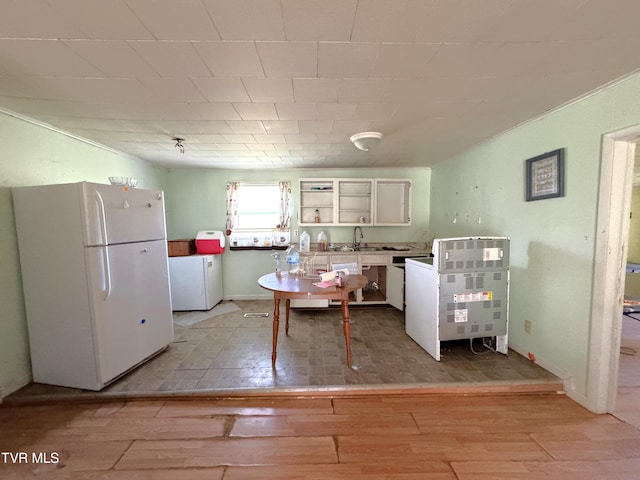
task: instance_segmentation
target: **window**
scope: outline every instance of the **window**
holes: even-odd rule
[[[254,230],[267,229],[271,230],[278,227],[280,216],[279,206],[280,194],[280,190],[278,184],[240,184],[238,188],[236,201],[237,203],[235,228],[244,230],[247,229]]]
[[[230,236],[231,246],[244,247],[248,246],[259,247],[288,244],[291,206],[291,187],[288,181],[274,183],[248,183],[232,182],[227,185],[227,235]]]

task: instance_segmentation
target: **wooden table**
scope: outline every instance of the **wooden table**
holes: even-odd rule
[[[288,336],[289,326],[290,299],[307,299],[311,298],[335,300],[340,300],[343,320],[343,330],[345,338],[347,365],[351,367],[352,357],[350,343],[350,318],[348,309],[349,293],[362,288],[367,285],[368,281],[367,277],[363,275],[349,275],[345,284],[342,288],[334,285],[324,288],[318,287],[313,284],[320,282],[319,277],[310,278],[297,276],[290,276],[284,273],[277,277],[275,273],[270,273],[259,278],[258,282],[261,287],[274,292],[273,336],[272,347],[272,367],[275,367],[279,324],[280,299],[286,299],[286,321],[285,332]]]

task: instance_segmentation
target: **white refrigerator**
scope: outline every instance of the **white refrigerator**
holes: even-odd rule
[[[171,295],[173,310],[178,311],[209,310],[222,300],[223,296],[221,254],[208,254],[206,255],[197,255],[170,257],[169,264]]]
[[[92,390],[100,390],[128,371],[166,348],[174,340],[168,269],[164,198],[162,192],[83,182],[79,183],[13,188],[13,196],[34,382]]]

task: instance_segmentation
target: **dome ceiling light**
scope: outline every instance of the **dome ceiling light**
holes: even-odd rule
[[[363,151],[369,151],[375,148],[383,137],[383,134],[379,132],[363,132],[352,135],[349,140],[359,149]]]

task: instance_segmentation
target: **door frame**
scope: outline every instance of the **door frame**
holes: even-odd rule
[[[591,302],[591,322],[587,385],[587,408],[597,413],[608,413],[614,411],[616,403],[622,321],[622,308],[628,244],[628,237],[635,154],[635,143],[640,141],[640,125],[617,131],[603,136],[602,147],[594,258],[593,292]]]

